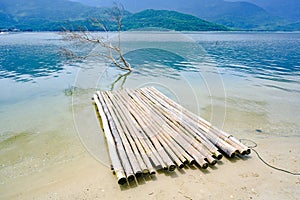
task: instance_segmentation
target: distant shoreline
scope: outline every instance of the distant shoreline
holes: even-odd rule
[[[127,30],[121,32],[164,32],[169,33],[174,32],[179,33],[177,32],[184,33],[196,33],[194,34],[201,33],[207,33],[211,32],[222,33],[224,32],[229,33],[300,33],[300,30],[293,31],[287,30],[219,30],[221,31],[215,30],[210,30],[204,31],[206,30],[200,31],[188,31],[184,30],[180,31],[170,30]],[[61,33],[65,31],[52,30],[34,31],[23,31],[19,30],[21,31],[0,31],[0,35],[12,34],[23,33],[38,33],[49,32],[56,33],[54,32]],[[104,31],[94,31],[92,30],[88,32],[106,32]],[[113,33],[118,31],[107,31],[111,33]]]

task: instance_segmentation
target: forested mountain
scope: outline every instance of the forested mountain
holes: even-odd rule
[[[299,30],[300,16],[298,0],[242,0],[247,2],[241,2],[237,0],[165,0],[118,0],[131,12],[126,12],[126,29],[138,28],[142,28],[147,25],[152,26],[159,26],[174,30],[206,30],[217,30],[222,29],[226,26],[238,30]],[[114,0],[20,0],[0,0],[0,29],[16,29],[37,31],[54,30],[61,30],[62,26],[66,26],[70,25],[74,27],[81,25],[86,26],[92,30],[100,30],[91,26],[89,19],[94,18],[105,18]],[[146,9],[166,10],[157,12],[150,11],[138,13]],[[201,19],[215,23],[204,26]],[[194,15],[199,19],[192,16],[185,17],[178,12]],[[168,10],[177,11],[176,15],[166,11]],[[156,18],[158,13],[164,17]],[[144,17],[138,17],[146,14],[148,19]],[[260,7],[251,3],[258,3]],[[223,28],[216,24],[224,25]],[[149,16],[150,12],[153,15]]]
[[[132,12],[140,11],[146,9],[159,9],[174,10],[180,12],[191,14],[209,21],[220,23],[224,25],[229,26],[240,29],[271,29],[285,22],[284,20],[277,16],[275,16],[269,13],[264,9],[254,4],[247,2],[231,2],[223,0],[162,0],[119,0],[124,6],[128,10]],[[78,1],[85,4],[89,5],[98,6],[107,6],[112,5],[113,0],[71,0],[74,1]]]
[[[150,10],[145,10],[132,15],[125,18],[123,22],[125,30],[130,29],[139,29],[145,27],[152,28],[150,27],[160,28],[179,31],[216,31],[229,30],[224,26],[220,25],[203,20],[191,15],[179,13],[175,11],[158,10],[154,10],[148,9]]]
[[[105,10],[104,8],[97,8],[83,5],[79,3],[73,2],[66,0],[50,0],[52,1],[44,0],[1,0],[0,9],[0,28],[17,28],[23,30],[59,30],[63,25],[66,26],[68,22],[79,23],[91,17],[99,16],[104,14]]]
[[[63,26],[71,27],[75,29],[81,26],[86,26],[90,30],[101,30],[100,27],[92,26],[90,20],[92,18],[99,18],[103,19],[107,18],[110,8],[98,7],[93,7],[65,0],[54,0],[50,1],[46,0],[1,0],[0,9],[0,29],[19,29],[23,31],[52,31],[61,30]],[[125,30],[149,28],[160,28],[183,31],[184,30],[191,31],[214,30],[227,30],[226,27],[202,20],[194,16],[183,14],[177,12],[148,10],[140,13],[132,14],[126,11],[125,14],[123,24]],[[111,25],[108,21],[108,26],[111,30],[115,30],[116,26]]]

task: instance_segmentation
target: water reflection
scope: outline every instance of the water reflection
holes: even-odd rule
[[[109,90],[113,91],[116,85],[116,84],[120,83],[120,89],[124,89],[124,85],[127,79],[127,78],[131,73],[131,71],[128,72],[124,74],[119,75],[119,76],[111,85],[111,89]]]

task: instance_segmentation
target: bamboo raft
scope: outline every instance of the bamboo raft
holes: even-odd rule
[[[149,174],[154,175],[156,171],[162,169],[170,171],[174,171],[177,166],[180,169],[188,165],[197,165],[204,169],[211,165],[215,165],[224,155],[231,158],[239,154],[244,155],[250,154],[250,149],[231,135],[213,126],[207,121],[184,108],[164,95],[153,87],[148,87],[135,90],[126,89],[121,91],[116,91],[96,92],[93,97],[98,112],[101,118],[103,128],[107,143],[112,169],[117,177],[118,183],[122,185],[128,182],[133,181],[140,176]]]

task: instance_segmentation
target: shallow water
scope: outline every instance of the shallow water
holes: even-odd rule
[[[154,86],[185,107],[207,119],[215,125],[228,131],[238,137],[253,135],[264,137],[280,136],[289,137],[299,137],[300,117],[300,56],[298,48],[300,44],[300,33],[188,33],[184,34],[163,32],[129,32],[122,35],[123,40],[122,45],[125,55],[132,65],[133,73],[127,73],[116,68],[101,58],[90,57],[82,62],[67,62],[65,57],[59,54],[60,48],[70,45],[61,40],[61,36],[55,33],[24,33],[0,35],[0,153],[1,157],[0,178],[2,184],[15,178],[44,170],[48,167],[74,158],[87,149],[90,153],[103,163],[109,164],[102,134],[91,99],[94,91],[98,89],[105,90]],[[90,55],[103,50],[95,48]]]

